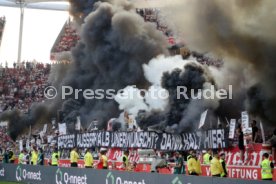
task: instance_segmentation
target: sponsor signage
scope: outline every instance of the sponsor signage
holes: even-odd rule
[[[87,184],[87,178],[86,174],[82,175],[82,176],[66,172],[62,172],[62,171],[59,167],[56,171],[55,178],[56,182],[54,183],[59,184]]]
[[[146,184],[145,180],[143,179],[141,179],[138,181],[131,179],[133,180],[128,180],[123,178],[120,176],[114,176],[112,172],[108,172],[107,176],[106,174],[105,184],[131,184],[129,183],[134,184]]]
[[[179,177],[175,177],[172,181],[171,184],[182,184],[181,179],[180,181]]]
[[[261,171],[260,167],[255,167],[237,166],[229,166],[227,167],[228,177],[231,178],[239,178],[253,180],[260,180],[261,178]],[[203,175],[207,176],[211,176],[211,174],[210,167],[206,165],[203,165],[202,168]]]
[[[1,169],[0,170],[0,177],[5,177],[5,169],[3,168]]]
[[[39,170],[37,171],[29,170],[26,168],[22,168],[22,165],[18,165],[16,168],[15,172],[15,176],[16,180],[20,182],[21,181],[26,181],[24,180],[33,181],[39,181],[43,180],[41,178],[41,171]],[[32,169],[34,169],[33,167]]]
[[[230,184],[234,183],[245,184],[258,184],[262,182],[259,180],[244,180],[225,178],[219,178],[219,180],[216,180],[212,177],[196,176],[160,174],[154,173],[143,173],[127,172],[108,170],[85,169],[77,168],[61,168],[46,166],[17,165],[12,164],[0,164],[1,176],[1,181],[10,181],[27,183],[44,184],[90,184],[94,183],[103,184],[152,184],[156,183],[161,184],[196,184],[200,183],[209,184]],[[258,172],[260,172],[259,167],[255,172],[254,167],[252,171],[238,171],[239,168],[232,168],[229,172],[230,175],[243,176],[248,179],[256,179],[256,172]],[[266,181],[265,184],[270,184],[275,183],[275,181]]]

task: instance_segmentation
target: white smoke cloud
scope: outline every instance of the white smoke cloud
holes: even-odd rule
[[[152,110],[157,111],[164,111],[168,104],[168,98],[169,94],[168,91],[160,86],[152,85],[149,89],[147,94],[145,96],[145,100],[146,102],[149,106],[149,110],[152,111]]]
[[[124,88],[122,92],[117,94],[115,97],[115,101],[119,104],[119,109],[121,110],[125,110],[130,114],[134,115],[135,116],[138,114],[139,110],[143,110],[148,111],[149,109],[149,108],[145,103],[144,98],[141,94],[141,91],[137,88],[134,86],[126,86],[128,87]]]
[[[143,67],[145,78],[152,84],[161,86],[161,79],[163,75],[164,72],[170,72],[177,68],[182,69],[187,64],[192,62],[197,63],[195,59],[190,59],[184,60],[183,61],[182,56],[178,55],[169,57],[164,57],[166,56],[162,55],[152,59],[148,64],[144,64]]]

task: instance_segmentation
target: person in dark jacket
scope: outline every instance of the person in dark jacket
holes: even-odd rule
[[[5,150],[3,157],[3,163],[9,163],[9,154],[8,150]]]
[[[39,148],[38,153],[38,160],[37,165],[44,165],[44,153],[42,148]]]
[[[228,173],[227,172],[227,168],[225,160],[225,153],[221,152],[223,153],[220,153],[220,162],[222,166],[224,172],[221,174],[221,177],[227,177]]]
[[[242,164],[244,160],[244,154],[245,150],[244,141],[244,134],[243,134],[241,125],[239,125],[236,130],[236,133],[238,137],[238,145],[240,152],[240,159],[239,164]]]
[[[14,153],[10,148],[8,155],[9,153],[9,163],[14,163],[16,158]]]

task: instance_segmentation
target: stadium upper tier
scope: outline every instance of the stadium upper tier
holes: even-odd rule
[[[76,31],[73,27],[72,23],[69,19],[65,24],[57,37],[57,38],[51,50],[51,54],[50,59],[55,61],[57,57],[56,57],[58,53],[66,51],[70,51],[76,44],[80,38],[80,37]],[[143,17],[144,21],[153,23],[156,27],[156,29],[162,32],[167,38],[168,42],[171,46],[176,44],[175,39],[173,36],[172,32],[168,27],[162,17],[160,10],[156,8],[136,8],[136,13],[142,17]]]
[[[37,9],[56,10],[63,11],[68,11],[69,9],[69,5],[68,0],[1,0],[0,2],[0,6],[15,7],[20,7],[20,4],[24,4],[25,9],[26,8]],[[164,4],[160,4],[160,0],[129,0],[138,8],[144,8],[155,7],[159,7]]]

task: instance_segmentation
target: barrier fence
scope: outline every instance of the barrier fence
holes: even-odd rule
[[[0,164],[0,181],[11,181],[27,183],[44,184],[200,184],[198,183],[210,184],[261,184],[259,183],[271,184],[276,183],[272,181],[246,180],[226,178],[218,178],[198,176],[174,175],[169,175],[153,173],[143,173],[125,172],[109,170],[97,170],[93,169],[73,168],[66,168],[50,166],[38,166],[24,165],[4,164]]]

